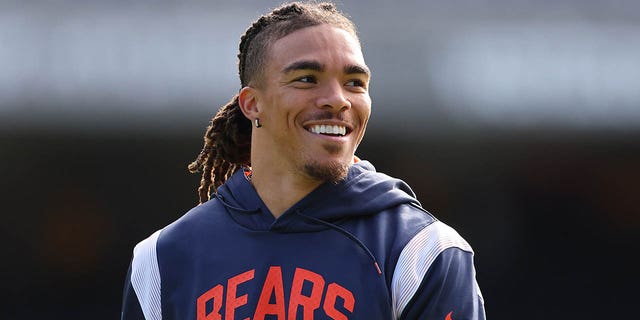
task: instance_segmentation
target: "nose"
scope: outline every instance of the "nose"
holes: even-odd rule
[[[345,95],[345,90],[339,81],[331,81],[331,82],[326,84],[326,85],[322,90],[317,100],[317,107],[325,109],[330,109],[335,112],[338,112],[352,108],[351,107],[351,103]]]

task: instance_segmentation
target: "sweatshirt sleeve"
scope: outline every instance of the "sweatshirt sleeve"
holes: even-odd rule
[[[473,263],[473,251],[467,242],[453,229],[441,222],[436,221],[419,232],[405,247],[402,251],[396,267],[392,281],[392,295],[397,319],[406,320],[422,319],[429,320],[485,320],[485,315],[483,298],[475,278],[475,269]]]
[[[130,265],[125,282],[122,307],[121,320],[136,320],[140,319],[151,320],[162,320],[161,305],[161,282],[158,264],[156,247],[158,237],[161,231],[158,231],[141,242],[134,248],[133,258]]]
[[[137,320],[139,319],[144,320],[144,316],[138,299],[131,281],[131,264],[128,270],[124,288],[122,305],[121,320]]]

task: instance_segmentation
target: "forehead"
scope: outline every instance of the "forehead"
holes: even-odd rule
[[[319,62],[329,68],[337,68],[341,69],[347,65],[360,65],[365,66],[365,62],[363,56],[360,45],[356,37],[347,31],[327,24],[304,28],[296,31],[274,42],[270,47],[268,58],[268,68],[272,71],[281,71],[283,67],[293,62],[306,60]]]

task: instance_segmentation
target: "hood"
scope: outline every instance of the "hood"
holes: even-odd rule
[[[351,166],[345,179],[337,184],[329,183],[324,183],[294,205],[277,219],[270,212],[246,177],[243,170],[239,170],[222,186],[218,190],[216,198],[222,202],[234,220],[245,227],[254,230],[258,230],[282,232],[309,232],[333,227],[341,220],[359,216],[365,216],[374,214],[386,209],[407,203],[420,204],[409,186],[401,180],[376,172],[374,166],[368,161],[361,160],[355,164]]]

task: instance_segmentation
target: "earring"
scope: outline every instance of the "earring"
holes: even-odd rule
[[[258,128],[262,127],[262,126],[259,121],[259,118],[255,118],[255,127]]]

